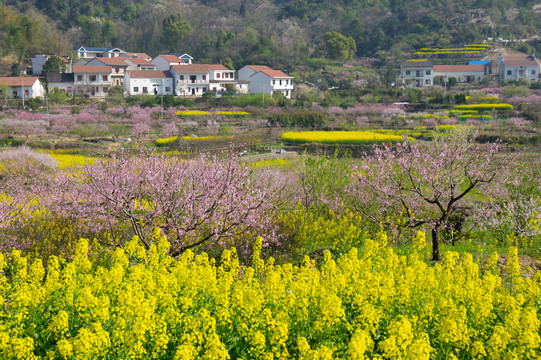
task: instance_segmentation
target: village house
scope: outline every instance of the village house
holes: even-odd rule
[[[85,66],[108,66],[112,68],[111,81],[111,86],[122,86],[125,72],[129,66],[126,62],[127,59],[122,57],[114,57],[112,58],[96,58],[88,62]]]
[[[145,59],[137,58],[124,58],[125,62],[128,66],[126,70],[156,70],[156,66],[149,61]]]
[[[106,96],[112,84],[111,82],[111,78],[113,74],[111,66],[73,66],[74,82],[74,88],[76,93],[82,95],[100,97]]]
[[[120,53],[119,56],[120,57],[126,57],[131,58],[142,59],[150,62],[152,59],[153,58],[145,53],[135,53],[128,52],[124,53]]]
[[[44,98],[45,90],[38,77],[0,77],[0,93],[4,92],[2,87],[7,86],[7,98]],[[1,94],[2,98],[5,94]]]
[[[170,70],[171,66],[178,65],[182,65],[189,64],[185,62],[185,61],[174,55],[158,55],[158,56],[151,60],[151,63],[155,65],[157,70]]]
[[[291,99],[291,93],[294,88],[293,77],[281,71],[273,69],[267,66],[253,65],[246,65],[238,71],[238,81],[248,82],[249,90],[250,94],[261,93],[271,95],[275,92],[281,92],[287,99]]]
[[[193,57],[185,53],[181,53],[183,54],[169,54],[177,57],[184,61],[185,64],[192,64]]]
[[[468,60],[468,65],[483,65],[484,67],[484,73],[485,75],[489,75],[492,74],[492,62],[489,60],[470,60],[469,62]]]
[[[78,57],[82,59],[96,58],[99,57],[108,58],[117,57],[121,55],[127,53],[121,49],[115,48],[96,48],[80,46],[81,47],[73,47],[73,49],[77,54]]]
[[[407,61],[401,63],[400,68],[400,75],[399,82],[403,85],[410,87],[418,87],[433,86],[433,66],[432,62],[426,61]]]
[[[188,64],[184,65],[173,65],[170,70],[175,86],[175,95],[186,96],[201,96],[208,91],[212,91],[218,94],[226,90],[230,86],[234,87],[236,82],[234,71],[229,69],[222,65],[196,64]]]
[[[43,65],[53,56],[57,56],[55,55],[37,54],[31,59],[32,65],[32,74],[35,75],[41,75],[43,70]],[[64,62],[65,62],[66,66],[65,72],[68,73],[72,72],[72,63],[70,58],[66,56],[62,57],[58,57]]]
[[[74,89],[74,73],[47,73],[47,90],[49,91],[55,87],[56,87],[63,91],[67,93],[73,93]]]
[[[528,55],[525,54],[521,55],[516,55],[504,56],[500,53],[498,60],[498,71],[500,80],[505,81],[520,80],[524,79],[533,82],[539,81],[539,76],[540,66],[539,61],[534,54]]]
[[[162,95],[173,95],[173,78],[169,71],[157,70],[128,70],[125,74],[123,83],[124,83],[123,87],[125,92],[129,95],[139,95],[143,94]]]
[[[484,65],[478,64],[480,65],[433,65],[433,77],[436,78],[441,77],[444,83],[447,83],[449,78],[453,77],[460,83],[469,83],[477,81],[483,81],[485,73],[485,69]]]

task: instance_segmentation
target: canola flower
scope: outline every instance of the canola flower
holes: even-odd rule
[[[389,143],[402,141],[404,137],[403,136],[388,134],[383,134],[372,131],[345,131],[341,132],[325,131],[315,131],[311,132],[284,132],[281,138],[284,143],[295,143],[299,144],[304,143],[310,143],[343,144],[359,144],[382,143]],[[413,141],[413,138],[408,138]]]
[[[66,169],[74,167],[81,167],[85,165],[92,164],[95,160],[94,158],[86,156],[79,154],[72,153],[72,151],[55,150],[46,152],[54,159],[58,162],[58,169]]]
[[[480,111],[489,110],[511,110],[514,108],[513,105],[505,103],[482,103],[478,104],[467,104],[457,105],[452,109],[455,110],[476,110]]]
[[[214,114],[230,116],[243,116],[250,115],[250,113],[249,112],[241,111],[219,111],[213,112],[197,110],[187,110],[183,111],[179,111],[175,113],[178,116],[201,116],[205,115]]]
[[[0,359],[303,359],[506,359],[538,359],[541,355],[540,320],[541,276],[539,272],[531,279],[522,278],[516,248],[510,247],[504,274],[499,273],[497,253],[482,266],[469,254],[445,253],[442,263],[431,265],[423,261],[427,246],[426,235],[420,231],[413,240],[414,251],[408,255],[398,255],[386,243],[386,237],[366,238],[361,249],[353,248],[343,256],[334,259],[327,250],[318,264],[306,257],[300,265],[286,264],[276,265],[272,258],[266,261],[260,258],[261,240],[256,242],[251,265],[241,266],[234,249],[224,251],[219,262],[203,254],[196,255],[188,250],[176,260],[168,256],[169,242],[156,233],[151,247],[147,252],[136,238],[112,252],[107,266],[96,265],[88,256],[89,241],[78,241],[73,258],[66,261],[51,256],[46,269],[38,258],[31,262],[15,249],[9,257],[0,254],[0,295],[2,300],[0,330]]]

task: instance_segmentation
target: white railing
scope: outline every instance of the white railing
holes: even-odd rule
[[[209,80],[195,80],[185,79],[183,80],[178,80],[177,83],[179,84],[188,85],[192,84],[197,85],[207,85],[209,84]]]

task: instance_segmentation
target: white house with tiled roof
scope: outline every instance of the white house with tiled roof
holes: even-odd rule
[[[7,89],[9,98],[32,98],[37,97],[44,98],[45,90],[43,86],[40,82],[38,77],[0,77],[0,85],[5,85],[9,88]],[[0,92],[2,91],[2,87],[0,86]]]
[[[114,57],[112,58],[97,58],[93,59],[86,64],[86,66],[108,66],[112,68],[111,81],[112,86],[122,86],[125,72],[129,66],[126,62],[128,58],[122,57]]]
[[[452,77],[456,78],[458,82],[470,82],[481,81],[484,79],[485,71],[485,65],[433,65],[433,78],[442,77],[445,83],[448,81],[448,78]]]
[[[248,82],[249,92],[253,94],[260,93],[271,95],[275,92],[281,92],[286,98],[290,99],[294,88],[293,79],[295,78],[279,70],[275,70],[267,66],[253,65],[248,65],[238,70],[238,80]]]
[[[164,95],[173,94],[174,87],[173,86],[173,77],[169,71],[157,70],[128,70],[124,76],[123,87],[125,92],[130,95],[152,94],[153,95]]]
[[[172,67],[170,66],[179,65],[183,65],[187,64],[184,60],[174,55],[158,55],[158,56],[151,60],[151,63],[155,65],[157,70],[168,70]]]
[[[525,79],[534,82],[539,81],[540,61],[536,58],[535,54],[529,55],[524,54],[522,55],[518,55],[504,56],[500,53],[498,60],[498,71],[500,80],[508,81]]]
[[[400,68],[400,80],[401,84],[406,86],[413,87],[418,87],[433,86],[433,66],[432,62],[428,61],[406,61],[401,63]]]
[[[112,66],[90,66],[86,65],[84,66],[73,66],[74,80],[74,89],[77,94],[90,96],[101,97],[106,96],[112,84]]]
[[[170,71],[174,79],[175,89],[175,95],[186,96],[200,96],[207,91],[213,91],[218,94],[226,90],[228,86],[234,86],[236,82],[235,77],[235,72],[222,65],[196,64],[187,64],[185,65],[172,65]]]

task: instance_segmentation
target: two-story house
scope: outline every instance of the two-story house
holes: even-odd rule
[[[469,82],[481,81],[484,79],[485,71],[485,66],[481,64],[476,65],[433,65],[433,74],[434,78],[441,77],[445,83],[448,81],[448,78],[453,77],[459,82]]]
[[[291,94],[294,88],[293,77],[279,70],[275,70],[267,66],[255,65],[246,65],[238,71],[238,80],[244,82],[248,83],[249,92],[253,94],[260,93],[271,95],[275,92],[281,92],[285,97],[289,99],[291,98]]]
[[[79,46],[81,47],[73,47],[73,49],[77,54],[78,58],[91,58],[102,57],[106,58],[117,57],[126,52],[118,48],[98,48]]]
[[[174,55],[158,55],[158,56],[151,60],[151,63],[155,65],[157,70],[168,70],[172,67],[170,66],[178,65],[182,65],[187,64],[185,61]]]
[[[175,86],[175,95],[188,96],[199,96],[208,91],[213,91],[218,94],[226,90],[230,86],[234,87],[236,82],[235,77],[235,72],[222,65],[196,64],[188,64],[184,65],[173,65],[170,70]]]
[[[0,77],[0,85],[7,85],[7,92],[8,90],[7,98],[33,98],[38,97],[43,98],[45,93],[45,89],[40,82],[38,77]],[[0,86],[0,93],[4,90]],[[5,94],[1,94],[3,96]]]
[[[73,66],[74,82],[74,88],[76,93],[83,95],[101,97],[106,96],[112,84],[111,79],[113,71],[111,66]]]
[[[127,58],[121,57],[114,57],[110,58],[96,58],[88,62],[85,66],[107,66],[112,68],[111,83],[112,86],[122,86],[125,72],[129,66],[126,62]]]
[[[407,61],[401,63],[400,68],[400,80],[401,84],[407,86],[419,87],[432,86],[433,84],[433,66],[432,62],[426,61]]]
[[[184,61],[185,64],[192,64],[193,58],[193,57],[188,54],[184,53],[181,53],[177,54],[169,54],[177,57]]]
[[[540,77],[540,65],[539,61],[534,54],[528,55],[516,55],[504,56],[500,53],[498,60],[498,71],[500,79],[504,81],[521,80],[527,80],[533,82],[539,81]]]
[[[153,95],[164,95],[173,94],[173,78],[169,71],[157,70],[128,70],[125,75],[123,88],[126,93],[130,95],[152,94]]]

